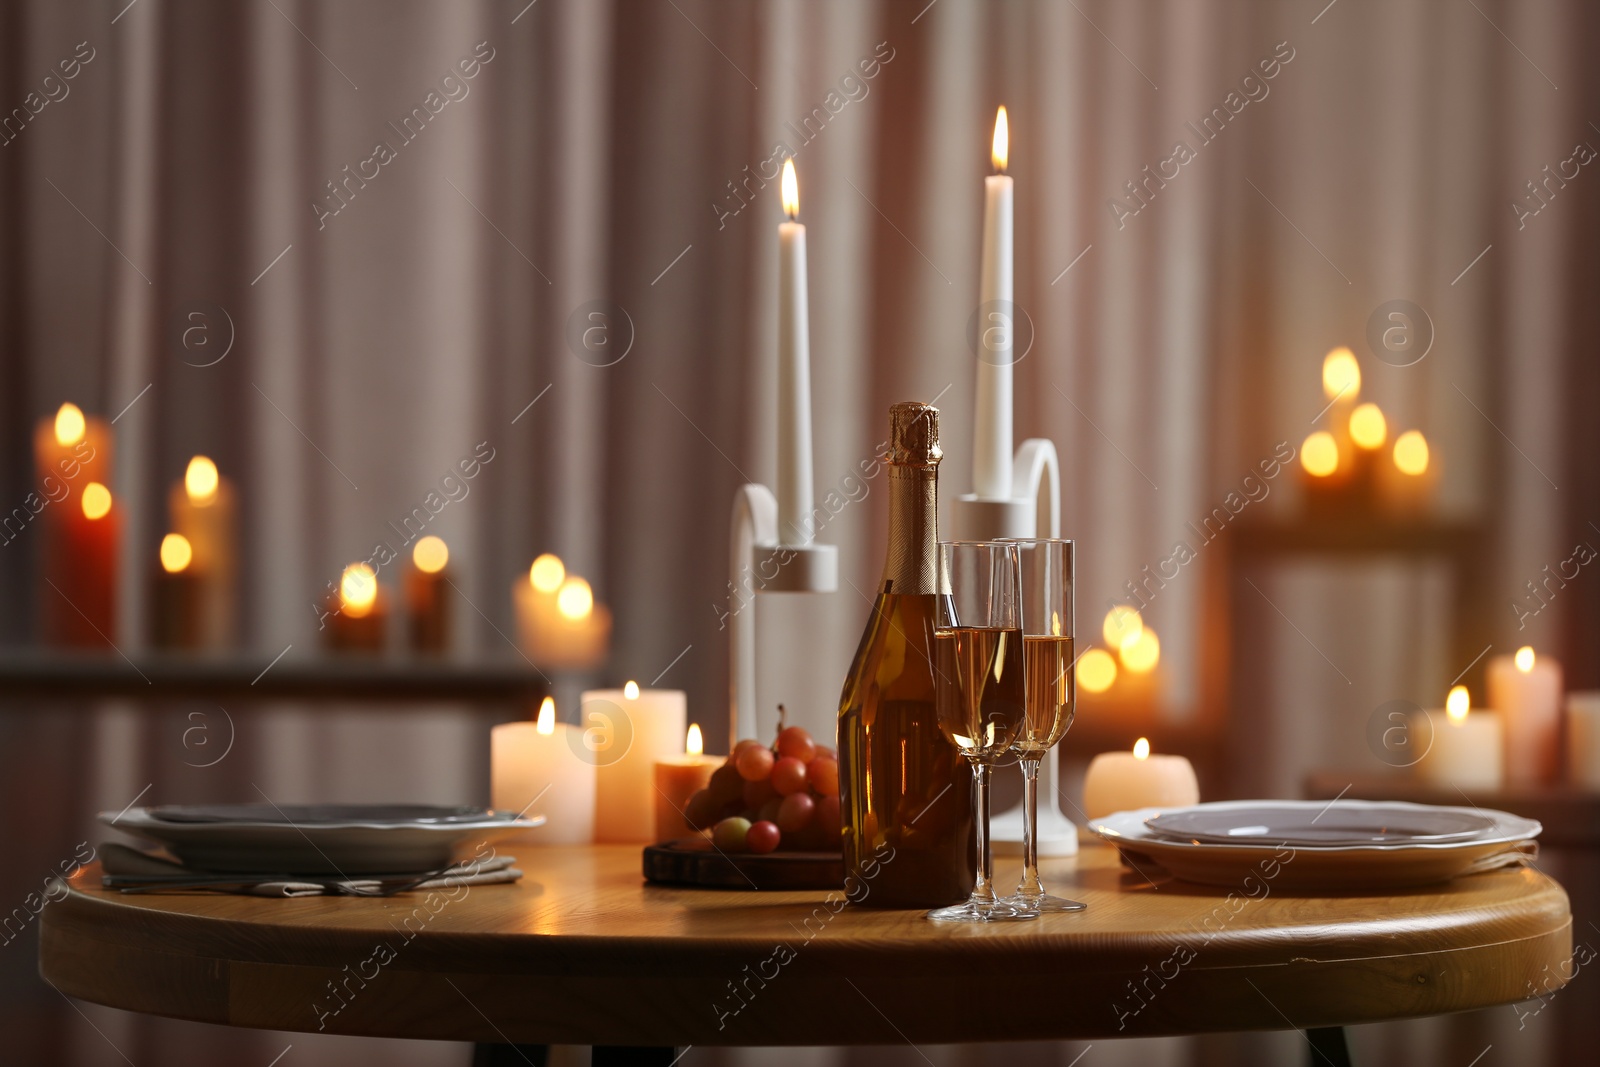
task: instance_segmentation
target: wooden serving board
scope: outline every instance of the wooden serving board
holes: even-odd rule
[[[841,889],[844,883],[843,853],[813,852],[786,852],[726,854],[718,851],[704,838],[692,837],[646,846],[643,851],[643,874],[647,881],[665,884],[748,890],[811,890]]]

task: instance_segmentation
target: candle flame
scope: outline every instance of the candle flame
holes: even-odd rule
[[[98,482],[91,482],[86,485],[82,494],[81,506],[84,516],[91,520],[98,520],[108,514],[112,505],[112,496],[107,487]]]
[[[449,552],[448,547],[442,539],[434,535],[428,535],[418,540],[413,551],[413,562],[418,570],[426,574],[435,574],[441,571],[448,562]]]
[[[790,221],[797,220],[799,209],[799,199],[797,178],[792,156],[784,160],[781,179],[781,200],[783,208]]]
[[[1417,430],[1408,430],[1400,435],[1396,440],[1393,451],[1393,456],[1396,467],[1404,474],[1419,476],[1427,471],[1430,459],[1429,447],[1423,434]]]
[[[991,159],[996,171],[1003,174],[1007,170],[1009,143],[1009,132],[1006,108],[1002,104],[998,109],[994,126]]]
[[[564,564],[558,556],[550,553],[543,553],[535,559],[530,569],[530,582],[536,591],[546,594],[554,593],[560,588],[566,576]]]
[[[1112,607],[1105,616],[1102,627],[1102,633],[1108,645],[1120,648],[1125,641],[1135,638],[1143,631],[1142,615],[1135,609],[1129,605],[1119,604]]]
[[[215,463],[209,458],[203,455],[196,455],[190,461],[185,472],[185,489],[190,503],[203,506],[212,503],[216,496],[219,484],[219,475]]]
[[[555,731],[555,708],[553,697],[545,696],[541,702],[536,721],[536,732],[542,735],[553,735]]]
[[[1447,716],[1451,723],[1458,726],[1464,722],[1470,709],[1470,698],[1467,688],[1463,685],[1457,685],[1450,690],[1446,702],[1446,710]]]
[[[1150,743],[1147,738],[1142,737],[1138,739],[1133,747],[1133,754],[1136,759],[1140,760],[1144,760],[1148,758],[1150,754]]]
[[[1098,693],[1106,691],[1114,683],[1117,673],[1116,660],[1103,649],[1093,648],[1086,651],[1079,659],[1075,667],[1077,683],[1087,692]]]
[[[188,539],[179,533],[168,533],[162,540],[159,550],[160,563],[167,573],[180,573],[188,567],[192,560],[192,547]]]
[[[1360,405],[1352,412],[1349,422],[1349,431],[1352,439],[1356,445],[1366,450],[1373,451],[1383,446],[1387,436],[1387,426],[1386,419],[1378,405],[1368,402]]]
[[[365,617],[373,610],[377,595],[376,573],[366,561],[349,564],[342,573],[339,594],[343,612],[355,618]]]
[[[685,750],[686,755],[697,757],[703,755],[703,739],[701,730],[698,724],[691,723],[687,730]]]
[[[1348,347],[1340,346],[1330,351],[1325,358],[1322,371],[1322,378],[1325,395],[1330,399],[1354,399],[1359,393],[1361,385],[1361,374],[1359,365],[1354,354]]]
[[[1315,431],[1304,440],[1301,449],[1301,462],[1306,471],[1315,477],[1321,478],[1330,476],[1336,472],[1339,464],[1338,447],[1332,435],[1325,431]]]
[[[84,437],[86,430],[86,422],[82,411],[74,404],[68,402],[61,405],[56,415],[54,425],[54,433],[59,446],[69,446],[75,444]]]
[[[571,576],[561,585],[557,598],[557,608],[561,615],[570,620],[577,621],[587,618],[593,610],[593,594],[589,583],[581,577]]]
[[[1125,641],[1119,649],[1123,666],[1134,673],[1146,673],[1154,669],[1159,661],[1160,653],[1160,645],[1156,633],[1149,626],[1144,626],[1136,637]]]
[[[637,700],[640,695],[640,688],[636,681],[630,680],[625,684],[623,692],[626,699],[631,700]]]
[[[1528,674],[1533,669],[1536,659],[1535,653],[1531,646],[1523,646],[1517,650],[1514,656],[1514,663],[1518,671]]]

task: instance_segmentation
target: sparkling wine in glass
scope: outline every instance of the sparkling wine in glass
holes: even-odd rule
[[[940,590],[934,637],[935,701],[941,730],[972,767],[977,809],[977,876],[969,901],[928,913],[936,921],[985,922],[1036,918],[1039,912],[1022,901],[998,899],[993,886],[992,858],[989,845],[990,777],[994,764],[1007,757],[1026,725],[1026,685],[1020,604],[1018,600],[1019,554],[1015,545],[999,542],[949,542],[938,545]]]

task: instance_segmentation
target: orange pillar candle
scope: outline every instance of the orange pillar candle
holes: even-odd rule
[[[1084,813],[1091,821],[1116,812],[1151,807],[1181,807],[1196,804],[1199,800],[1198,783],[1192,766],[1186,758],[1173,755],[1151,755],[1149,741],[1140,737],[1132,752],[1101,753],[1093,759],[1087,773],[1084,789]]]
[[[191,567],[201,590],[201,645],[212,648],[229,648],[237,643],[238,618],[237,539],[236,497],[231,482],[220,475],[214,461],[199,454],[190,460],[183,479],[170,487],[168,498],[169,514],[174,531],[188,539],[193,555]]]
[[[419,539],[413,548],[412,565],[406,576],[405,585],[411,648],[415,651],[429,653],[442,653],[448,650],[450,619],[447,580],[448,547],[442,539],[432,534]]]
[[[491,774],[492,806],[495,810],[546,816],[545,824],[523,834],[528,843],[544,845],[589,844],[594,837],[596,767],[583,743],[580,728],[555,721],[554,699],[545,696],[536,721],[505,723],[492,727],[491,752]]]
[[[202,646],[201,580],[192,566],[193,554],[190,542],[182,534],[168,533],[161,542],[153,593],[150,604],[152,642],[155,647],[166,649],[194,649]]]
[[[695,832],[687,824],[684,813],[692,796],[706,787],[711,775],[725,761],[719,757],[706,757],[703,753],[703,737],[698,724],[690,724],[687,732],[684,755],[657,761],[654,766],[655,802],[655,841],[669,841]]]
[[[329,647],[337,651],[382,653],[386,642],[387,600],[371,566],[363,561],[345,567],[338,591],[329,598],[330,613],[326,620]]]
[[[101,482],[91,482],[85,485],[75,504],[64,508],[58,528],[47,546],[45,600],[45,632],[47,643],[75,647],[110,647],[115,641],[117,557],[122,517],[108,489]]]
[[[82,487],[90,482],[109,484],[112,456],[112,436],[109,426],[100,418],[88,417],[74,404],[64,402],[53,417],[42,418],[36,424],[34,443],[36,477],[44,493],[56,504],[75,501]],[[68,495],[58,498],[55,484],[65,485]]]

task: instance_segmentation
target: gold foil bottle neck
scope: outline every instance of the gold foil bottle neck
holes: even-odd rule
[[[932,405],[918,402],[903,402],[892,405],[890,412],[891,431],[888,462],[897,465],[936,467],[943,456],[939,444],[938,424],[939,410]]]

